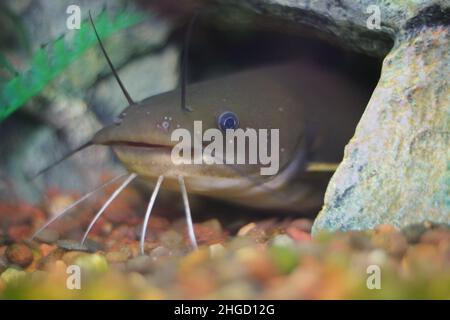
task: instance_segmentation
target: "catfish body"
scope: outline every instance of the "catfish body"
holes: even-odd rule
[[[319,66],[304,62],[292,62],[279,65],[258,68],[187,86],[187,104],[192,111],[188,112],[180,108],[180,95],[178,90],[160,94],[131,105],[122,112],[117,123],[102,129],[93,137],[93,143],[112,146],[119,159],[129,171],[137,173],[143,179],[153,182],[162,174],[166,177],[163,188],[177,190],[177,176],[184,175],[189,192],[256,208],[307,211],[319,208],[323,201],[323,195],[331,173],[327,172],[310,172],[307,165],[312,162],[338,163],[342,159],[344,147],[352,136],[368,98],[357,85],[339,75]],[[217,128],[217,118],[225,112],[233,112],[239,119],[239,128],[270,129],[279,129],[279,143],[280,147],[279,172],[273,176],[260,176],[260,165],[184,164],[174,165],[171,159],[171,151],[177,142],[171,140],[171,133],[178,128],[184,128],[192,132],[194,121],[202,121],[203,129]]]

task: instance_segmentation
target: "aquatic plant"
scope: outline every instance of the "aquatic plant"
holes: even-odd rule
[[[97,42],[91,26],[88,20],[84,20],[80,27],[70,39],[64,35],[37,50],[32,57],[28,71],[21,73],[14,73],[14,77],[8,80],[0,89],[0,121],[2,121],[25,104],[30,99],[38,94],[53,80],[77,59],[88,49],[96,45]],[[101,37],[105,38],[124,29],[131,27],[143,21],[144,16],[141,14],[124,10],[118,13],[111,19],[105,10],[95,18],[96,26]],[[6,58],[2,56],[0,65],[11,72],[14,70],[11,64]]]

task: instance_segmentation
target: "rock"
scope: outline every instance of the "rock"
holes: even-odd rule
[[[145,290],[147,286],[148,285],[147,280],[142,274],[136,272],[132,272],[127,275],[127,281],[130,285],[130,286],[139,290]]]
[[[82,246],[79,241],[71,240],[58,240],[56,244],[60,248],[67,250],[73,251],[77,251],[94,252],[103,250],[104,246],[100,243],[89,239],[88,238]]]
[[[108,271],[108,263],[105,257],[99,254],[85,254],[87,255],[82,255],[75,259],[73,263],[74,265],[78,265],[81,269],[91,273],[102,273]]]
[[[204,245],[202,244],[208,245],[223,242],[226,236],[222,233],[221,228],[214,224],[208,223],[204,223],[202,224],[194,224],[194,231],[199,245]],[[188,240],[187,232],[185,232],[185,239]]]
[[[275,265],[280,273],[287,274],[294,270],[297,265],[299,261],[298,253],[296,251],[292,246],[288,246],[284,245],[282,246],[278,245],[274,245],[270,247],[270,254],[272,258]]]
[[[244,283],[240,281],[235,281],[228,283],[221,288],[214,296],[215,299],[225,299],[248,300],[258,291],[257,287],[249,283]]]
[[[266,241],[267,239],[267,234],[265,229],[260,227],[256,224],[252,222],[240,228],[237,235],[240,237],[249,237],[256,241],[257,242],[261,243]]]
[[[127,266],[127,271],[132,272],[136,272],[144,274],[151,272],[154,268],[154,262],[153,260],[150,256],[142,255],[129,260],[128,259]]]
[[[8,262],[5,257],[0,256],[0,274],[8,268]]]
[[[348,244],[349,244],[351,248],[358,250],[371,250],[373,247],[370,237],[366,234],[362,232],[358,232],[352,231],[354,232],[349,232],[345,235],[348,237]]]
[[[79,241],[71,240],[58,240],[57,243],[56,243],[59,248],[72,251],[83,251],[88,252],[89,250],[86,244],[82,245],[81,245]]]
[[[63,256],[65,252],[63,249],[57,248],[51,252],[46,256],[40,259],[37,263],[36,268],[40,270],[51,270],[56,262],[57,261]]]
[[[161,244],[169,248],[173,248],[178,246],[182,243],[183,239],[183,236],[174,230],[170,229],[170,230],[164,232],[160,237]]]
[[[422,235],[419,242],[431,244],[438,246],[441,244],[446,243],[450,244],[450,231],[445,229],[437,228],[438,229],[428,230],[423,234]]]
[[[39,243],[35,242],[35,241],[28,238],[25,238],[21,243],[27,246],[33,251],[39,251]]]
[[[171,251],[167,248],[163,246],[158,246],[151,251],[150,256],[151,258],[155,260],[160,258],[167,257],[171,256]]]
[[[244,236],[248,235],[249,232],[256,227],[256,225],[253,221],[252,223],[247,224],[240,228],[237,234],[237,236]]]
[[[209,252],[204,247],[200,247],[202,248],[192,251],[183,257],[179,263],[179,269],[178,271],[180,275],[188,274],[198,269],[202,264],[203,263],[209,259]]]
[[[59,239],[59,233],[56,231],[48,228],[43,230],[37,235],[36,235],[35,239],[42,242],[46,243],[51,244],[55,242]]]
[[[312,224],[313,226],[313,221],[309,219],[302,218],[292,221],[289,227],[293,227],[304,232],[309,233],[311,232]]]
[[[280,273],[285,274],[290,273],[296,266],[298,262],[298,254],[296,244],[294,240],[287,235],[283,234],[275,237],[269,241],[269,252],[274,264]],[[239,250],[242,251],[243,249]]]
[[[398,232],[398,229],[391,225],[387,224],[383,224],[379,225],[375,228],[375,232],[380,233],[389,233]]]
[[[131,256],[131,253],[123,251],[114,251],[106,253],[106,257],[107,261],[110,263],[126,262]]]
[[[60,260],[56,260],[49,270],[48,272],[52,274],[67,274],[68,269],[68,266],[64,261]],[[85,269],[84,271],[86,271]]]
[[[0,279],[4,281],[6,284],[10,284],[15,283],[22,281],[27,277],[27,273],[25,271],[19,270],[15,268],[8,268],[0,275]]]
[[[11,226],[8,231],[8,235],[10,240],[14,242],[18,242],[23,241],[29,236],[31,229],[31,227],[27,225],[18,225],[14,226]]]
[[[414,244],[420,242],[421,237],[422,235],[429,227],[423,224],[412,224],[402,229],[402,231],[409,243]]]
[[[49,245],[44,243],[39,246],[39,250],[42,256],[44,257],[48,255],[57,248],[56,247],[55,245]]]
[[[87,247],[89,252],[93,252],[102,251],[104,250],[104,245],[101,243],[93,240],[87,239],[85,242],[86,247]]]
[[[281,234],[283,235],[279,235],[270,240],[269,245],[274,246],[291,247],[295,247],[295,241],[289,236],[285,234]]]
[[[8,237],[8,233],[12,233],[10,231],[12,226],[28,226],[30,220],[35,219],[41,219],[45,217],[43,213],[40,209],[26,203],[13,203],[17,196],[12,197],[14,198],[9,198],[4,202],[0,202],[0,219],[8,221],[8,224],[3,226],[0,232],[0,238]],[[1,186],[3,192],[7,193],[5,189],[6,186],[2,183]]]
[[[376,250],[372,250],[367,257],[369,265],[370,264],[375,264],[381,266],[385,264],[388,260],[388,256],[386,252],[384,250],[380,249],[374,249]]]
[[[334,1],[330,0],[317,1],[291,0],[254,0],[250,1],[230,0],[218,0],[223,3],[232,3],[239,6],[252,9],[258,13],[263,13],[276,16],[308,26],[327,34],[351,49],[375,56],[384,56],[389,50],[392,44],[393,30],[397,30],[402,24],[404,19],[410,19],[415,12],[408,7],[395,1],[347,0]],[[381,11],[381,24],[379,29],[370,30],[367,26],[370,14],[366,12],[371,5],[377,6]],[[416,6],[417,10],[435,1],[421,1]]]
[[[305,241],[309,241],[311,240],[311,236],[310,233],[303,231],[302,230],[298,228],[293,226],[289,226],[286,230],[286,232],[290,237],[296,241],[301,242]]]
[[[384,249],[390,255],[395,257],[400,258],[404,255],[408,248],[408,242],[405,236],[400,232],[389,232],[381,233],[383,232],[378,232],[373,235],[372,240],[373,246]]]
[[[129,226],[125,225],[120,225],[116,228],[114,228],[108,238],[111,239],[119,240],[128,239],[133,240],[131,239],[136,239],[137,233],[138,235],[142,227],[138,228],[133,228]],[[148,238],[152,236],[152,232],[146,237]]]
[[[438,248],[430,244],[420,243],[410,247],[402,261],[403,267],[406,271],[412,272],[414,269],[418,274],[423,273],[427,273],[432,274],[438,272],[443,269],[444,270],[448,270],[448,266],[442,265],[443,260],[439,253]]]
[[[410,243],[414,244],[420,242],[421,240],[422,235],[428,231],[428,230],[432,230],[435,229],[445,231],[445,230],[449,231],[450,229],[448,225],[447,224],[435,223],[431,222],[427,220],[421,223],[408,225],[402,229],[403,234],[404,234],[408,241]]]
[[[384,15],[383,24],[387,29],[392,22],[396,44],[384,60],[380,79],[353,137],[345,150],[344,159],[331,179],[326,192],[324,205],[314,224],[313,234],[323,231],[338,231],[371,229],[380,224],[391,224],[399,228],[429,220],[439,223],[450,223],[450,132],[449,110],[450,100],[450,87],[447,80],[450,69],[450,27],[447,19],[450,14],[450,3],[430,0],[417,2],[407,9],[402,8],[393,1],[376,1]],[[356,7],[367,2],[362,0],[355,2]],[[353,20],[353,9],[349,9],[350,16]]]
[[[70,265],[75,263],[76,259],[83,256],[88,255],[88,253],[81,251],[71,251],[64,253],[61,258],[61,259],[65,264]]]
[[[210,257],[213,258],[218,258],[223,256],[226,252],[226,251],[223,245],[221,244],[212,244],[214,245],[210,245],[209,248]]]
[[[17,265],[24,268],[31,264],[33,260],[33,254],[29,247],[23,244],[14,244],[7,247],[5,254],[10,263]]]
[[[222,231],[222,226],[219,220],[217,219],[211,219],[202,223],[202,226],[207,227],[212,230],[213,230],[218,233],[221,233]]]
[[[126,273],[127,271],[127,263],[125,262],[109,262],[108,260],[111,270],[121,273]]]

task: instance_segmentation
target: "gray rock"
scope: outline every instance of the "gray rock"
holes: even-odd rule
[[[157,247],[151,251],[150,256],[153,260],[156,260],[162,257],[167,257],[172,255],[172,251],[167,248],[163,246],[159,246]]]
[[[81,251],[88,252],[90,251],[86,244],[82,245],[81,245],[79,241],[71,240],[58,240],[56,243],[58,247],[65,250],[76,251]]]
[[[361,232],[359,232],[354,231],[347,234],[347,239],[348,243],[353,249],[358,250],[369,250],[373,249],[373,245],[372,245],[370,237],[366,234]]]
[[[433,223],[429,221],[425,221],[422,223],[415,224],[409,225],[407,226],[402,229],[402,232],[406,238],[409,243],[414,244],[419,243],[423,234],[429,230],[434,229],[444,229],[442,230],[448,229],[448,225],[446,224],[439,224]]]
[[[105,247],[104,248],[104,244],[93,240],[87,239],[85,242],[85,244],[90,252],[92,252],[103,251]]]
[[[402,229],[402,231],[406,238],[409,243],[415,244],[420,242],[420,239],[427,229],[427,227],[423,224],[413,224]]]
[[[179,233],[174,230],[169,230],[160,235],[160,240],[163,246],[165,246],[169,248],[175,248],[180,246],[180,245],[183,241],[183,236]],[[156,249],[158,248],[155,248],[152,252]]]
[[[132,272],[136,272],[144,274],[151,272],[154,268],[154,263],[153,259],[149,256],[145,255],[141,255],[131,259],[127,261],[127,271]]]
[[[441,223],[450,223],[450,87],[448,83],[448,75],[450,71],[450,27],[423,28],[418,35],[409,37],[400,42],[384,60],[382,75],[356,131],[355,135],[346,148],[343,161],[330,182],[325,197],[325,204],[314,225],[313,232],[328,230],[370,229],[379,224],[391,224],[399,228],[428,220]]]
[[[130,258],[131,254],[131,252],[128,252],[124,250],[120,250],[118,251],[113,251],[109,252],[106,254],[106,258],[109,263],[118,263],[125,262]]]
[[[285,234],[282,234],[278,235],[269,241],[269,244],[272,246],[291,247],[295,247],[295,241],[289,236]]]
[[[48,243],[50,244],[56,242],[59,238],[59,234],[57,231],[50,229],[44,229],[37,235],[36,235],[35,239],[41,242]]]

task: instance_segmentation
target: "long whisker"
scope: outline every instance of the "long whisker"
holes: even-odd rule
[[[111,179],[100,186],[91,191],[80,198],[65,208],[59,213],[50,219],[32,235],[31,239],[34,239],[39,233],[45,229],[51,224],[58,219],[63,217],[66,214],[72,209],[95,193],[116,181],[128,174],[124,173]]]
[[[144,255],[144,245],[147,227],[150,216],[158,193],[164,178],[162,174],[158,179],[155,187],[151,196],[146,212],[142,228],[140,240],[140,247],[141,255]]]
[[[186,105],[186,92],[188,73],[188,63],[189,45],[194,25],[201,11],[197,11],[191,19],[188,25],[183,45],[182,55],[181,78],[181,106],[182,110],[188,111],[192,111],[192,109]]]
[[[119,195],[121,191],[123,191],[129,183],[137,177],[137,173],[133,173],[129,175],[129,176],[121,185],[110,197],[99,211],[91,222],[86,231],[80,243],[81,246],[83,246],[85,241],[86,241],[88,235],[92,228],[103,213],[113,200]]]
[[[102,52],[107,61],[108,64],[120,88],[127,100],[130,106],[131,105],[135,104],[135,103],[129,94],[121,80],[111,60],[108,55],[104,46],[101,40],[96,28],[90,11],[89,12],[89,18],[92,26],[94,30],[94,32],[100,46]]]
[[[198,247],[196,239],[194,230],[193,225],[188,197],[186,188],[183,176],[179,175],[178,178],[179,183],[183,200],[183,202],[185,213],[188,231],[188,235],[192,246],[194,249],[198,249]]]
[[[70,151],[62,157],[44,168],[33,174],[27,176],[27,179],[31,180],[31,181],[36,179],[38,177],[52,169],[64,161],[80,151],[85,149],[93,145],[92,141],[89,141],[73,150]]]

